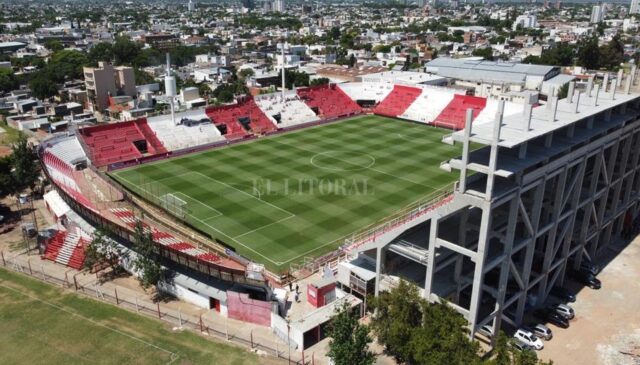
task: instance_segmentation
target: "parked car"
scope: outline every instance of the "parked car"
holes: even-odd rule
[[[533,348],[530,346],[518,340],[514,340],[512,341],[511,342],[511,346],[516,349],[520,351],[526,351],[528,350],[533,351]]]
[[[547,341],[551,340],[553,338],[553,334],[551,330],[546,326],[542,324],[533,324],[526,327],[525,328],[525,329],[533,333],[538,337]]]
[[[570,320],[574,318],[575,316],[575,312],[571,306],[564,304],[558,304],[551,307],[552,311],[553,310],[557,313],[565,317]]]
[[[592,273],[584,270],[575,271],[573,275],[576,280],[592,289],[596,290],[601,288],[601,284],[600,280],[595,277]]]
[[[484,325],[477,331],[481,334],[490,339],[494,336],[492,335],[494,335],[492,326],[488,325]]]
[[[576,295],[568,289],[567,289],[563,287],[553,287],[549,293],[564,301],[572,303],[576,301]]]
[[[514,338],[532,347],[537,350],[543,349],[544,345],[541,339],[535,336],[532,332],[522,329],[518,329],[514,335]]]
[[[542,320],[552,324],[561,328],[569,328],[570,323],[568,319],[554,311],[543,309],[534,311],[534,315]]]
[[[580,265],[580,270],[583,271],[589,272],[593,275],[595,276],[599,274],[600,270],[599,266],[587,260],[582,260],[581,264]]]

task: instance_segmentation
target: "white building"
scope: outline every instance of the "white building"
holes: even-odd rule
[[[598,5],[594,5],[592,8],[590,23],[598,23],[602,21],[604,16],[603,6]]]
[[[195,9],[195,2],[194,4],[192,0],[188,0],[190,1],[188,2],[187,7],[189,12],[193,12]]]
[[[281,12],[281,13],[285,12],[285,0],[274,0],[272,3],[271,10],[275,12]]]
[[[630,8],[629,13],[632,14],[636,14],[640,13],[640,0],[631,0]]]
[[[514,22],[513,23],[512,28],[514,31],[517,30],[518,26],[520,26],[525,29],[528,28],[533,28],[537,27],[537,19],[536,15],[525,13],[525,14],[518,16]]]

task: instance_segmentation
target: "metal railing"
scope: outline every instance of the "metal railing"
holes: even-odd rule
[[[345,238],[342,249],[346,251],[351,251],[369,242],[375,242],[376,238],[437,208],[451,201],[453,198],[454,184],[450,186],[436,191],[428,196],[417,201],[407,206],[396,213],[385,218]]]

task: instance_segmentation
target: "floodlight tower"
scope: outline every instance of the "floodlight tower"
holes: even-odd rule
[[[285,98],[285,84],[286,86],[285,79],[285,53],[284,48],[285,44],[285,40],[283,37],[281,46],[282,66],[281,74],[282,80],[282,91],[281,95],[283,102]]]
[[[170,55],[167,51],[166,56],[166,65],[165,88],[166,94],[169,98],[171,111],[171,119],[173,124],[176,125],[174,100],[177,94],[177,89],[175,75],[174,77],[171,73],[170,59]]]

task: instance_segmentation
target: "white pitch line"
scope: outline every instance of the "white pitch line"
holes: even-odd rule
[[[177,194],[182,195],[192,200],[197,203],[202,205],[213,211],[218,214],[209,217],[206,219],[215,218],[223,215],[223,213],[214,208],[207,204],[196,199],[185,193],[181,192],[177,191],[179,192],[175,192],[172,194],[179,195]]]
[[[435,189],[434,187],[427,185],[405,178],[397,176],[375,168],[371,167],[367,167],[362,170],[368,170],[375,171],[382,174],[393,177],[397,179],[406,181],[416,185],[424,186],[430,189]],[[316,151],[314,151],[296,146],[278,141],[274,141],[277,143],[293,148],[311,153],[318,154]],[[363,167],[363,166],[335,157],[329,156],[327,157],[332,159],[346,163],[354,166]],[[352,152],[357,152],[356,150]]]
[[[296,216],[288,216],[290,217],[283,218],[279,220],[260,227],[244,233],[237,236],[233,237],[233,239],[236,239],[243,236],[253,233],[259,230],[263,229],[272,225],[277,224],[292,218]]]
[[[77,313],[76,313],[65,308],[39,298],[29,295],[18,290],[4,285],[0,284],[0,286],[6,289],[22,295],[31,299],[42,303],[46,305],[87,321],[95,325],[109,330],[113,332],[129,338],[133,340],[166,353],[170,355],[171,360],[166,364],[168,365],[172,363],[178,359],[179,355],[175,353],[151,343],[129,334],[113,328]]]
[[[282,263],[271,260],[271,259],[243,243],[237,239],[234,238],[221,231],[210,225],[204,221],[194,216],[191,216],[198,221],[202,224],[203,224],[226,237],[230,237],[229,238],[245,248],[253,252],[268,261],[276,265],[280,266]]]
[[[255,196],[244,191],[236,188],[231,185],[225,183],[216,179],[212,178],[197,171],[193,171],[192,173],[198,174],[206,178],[216,182],[220,184],[233,189],[252,198],[279,210],[288,214],[291,216],[296,216],[295,214],[288,211],[264,200],[260,199]]]

